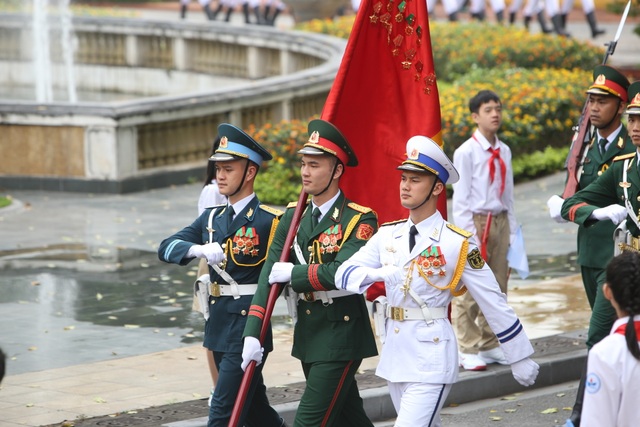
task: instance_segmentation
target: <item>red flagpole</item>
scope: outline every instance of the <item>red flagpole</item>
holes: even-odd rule
[[[242,381],[240,385],[229,423],[229,427],[237,427],[247,396],[256,367],[256,361],[251,361],[245,370]],[[290,253],[289,249],[293,243],[303,211],[306,206],[307,194],[303,191],[301,191],[288,233],[285,240],[282,253],[279,260],[281,262],[288,262]],[[282,284],[275,284],[271,286],[266,305],[264,318],[261,327],[259,339],[261,345],[263,344],[265,337],[270,326],[270,319],[277,299],[280,294],[282,288]]]

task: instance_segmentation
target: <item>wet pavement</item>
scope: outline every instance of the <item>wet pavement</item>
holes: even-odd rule
[[[194,220],[200,183],[125,195],[95,195],[25,191],[11,192],[15,204],[0,211],[0,305],[0,345],[9,356],[8,373],[0,391],[0,409],[5,419],[0,426],[56,424],[69,419],[80,425],[137,425],[131,418],[154,425],[153,419],[160,416],[163,422],[178,422],[207,414],[201,399],[207,396],[210,385],[201,346],[203,321],[191,309],[190,291],[197,266],[181,267],[158,262],[155,251],[161,240]],[[561,189],[564,175],[558,174],[516,186],[517,210],[531,262],[531,274],[527,280],[511,277],[509,299],[533,339],[585,328],[589,312],[574,265],[575,225],[553,223],[547,218],[546,199]],[[274,314],[276,347],[264,372],[274,404],[291,405],[301,393],[303,377],[298,362],[290,357],[291,329],[283,302],[279,301]],[[378,358],[366,359],[359,380],[361,388],[377,392],[385,384],[372,373]],[[556,342],[544,337],[539,348],[582,348],[573,340]],[[119,418],[106,416],[119,412]]]
[[[187,268],[159,263],[155,251],[161,240],[194,220],[200,183],[125,195],[107,195],[18,191],[10,193],[16,203],[0,211],[0,347],[9,355],[7,376],[0,387],[0,427],[58,425],[64,420],[74,420],[76,426],[111,425],[159,425],[174,422],[186,427],[189,420],[206,415],[205,399],[210,387],[201,345],[203,321],[191,308],[190,288],[195,276],[195,264]],[[540,382],[555,383],[566,381],[557,371],[569,371],[584,358],[581,332],[587,325],[589,312],[575,264],[575,224],[556,224],[547,218],[546,199],[561,192],[565,174],[557,174],[516,186],[516,207],[530,261],[531,274],[525,281],[515,276],[510,279],[509,299],[536,345],[536,356],[546,367]],[[289,356],[292,332],[281,301],[274,312],[276,349],[264,371],[272,402],[288,413],[301,391],[303,377],[298,362]],[[384,383],[372,373],[378,358],[366,360],[358,377],[361,388],[371,392],[367,402],[383,407],[374,393],[384,393]],[[513,382],[507,367],[491,367],[486,374],[505,383],[477,384],[482,393],[493,387],[507,387]],[[463,372],[459,386],[469,394],[483,375]],[[142,15],[150,19],[167,19],[166,10]],[[585,28],[571,21],[572,31],[578,38]],[[616,57],[625,58],[622,40]]]

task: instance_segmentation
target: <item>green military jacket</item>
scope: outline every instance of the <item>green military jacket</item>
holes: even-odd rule
[[[589,227],[579,226],[577,237],[578,264],[585,267],[598,268],[605,268],[613,256],[613,245],[602,244],[611,240],[616,225],[608,221],[599,221]],[[629,139],[626,128],[622,125],[622,128],[614,141],[603,155],[599,151],[595,137],[587,149],[588,151],[582,167],[582,173],[579,180],[579,189],[582,190],[595,181],[608,168],[615,157],[636,151]]]
[[[598,221],[589,217],[594,210],[614,204],[624,205],[624,188],[627,187],[627,193],[635,215],[640,216],[640,171],[638,167],[638,153],[630,153],[615,158],[610,167],[602,174],[600,178],[565,201],[562,208],[562,217],[572,221],[588,229],[598,223],[603,222],[612,223],[608,221]],[[635,237],[640,236],[640,231],[633,220],[628,216],[626,221],[629,232]],[[597,251],[599,246],[605,246],[613,248],[613,232],[608,238],[612,245],[605,245],[602,240],[593,250]],[[624,167],[626,159],[630,159],[628,167],[626,182],[623,178]]]
[[[294,264],[291,281],[292,289],[302,297],[297,301],[298,320],[294,329],[293,356],[307,363],[322,361],[351,360],[360,359],[377,355],[377,349],[364,297],[356,294],[334,298],[332,304],[325,304],[320,300],[308,301],[303,298],[305,293],[336,290],[334,275],[339,266],[362,247],[378,229],[377,216],[372,210],[349,201],[342,192],[333,206],[317,225],[313,228],[311,210],[306,206],[295,238],[306,264],[299,262],[294,249],[290,248],[289,262]],[[296,203],[292,203],[288,207],[279,224],[258,282],[258,289],[252,301],[246,326],[244,336],[259,337],[270,287],[268,280],[273,264],[279,261],[287,234],[290,229]]]

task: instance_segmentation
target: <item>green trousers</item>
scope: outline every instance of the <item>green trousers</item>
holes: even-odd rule
[[[363,407],[363,401],[359,394],[355,375],[361,363],[361,359],[350,361],[334,361],[307,363],[301,363],[306,380],[306,387],[299,404],[293,427],[373,427],[372,423],[368,418]]]
[[[609,334],[612,327],[616,319],[616,314],[615,310],[611,304],[605,297],[602,289],[606,279],[606,269],[585,267],[581,266],[581,273],[586,294],[592,311],[586,345],[589,350],[597,343]]]

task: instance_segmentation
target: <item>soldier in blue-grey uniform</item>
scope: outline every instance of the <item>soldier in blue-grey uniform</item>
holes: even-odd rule
[[[206,209],[192,224],[162,241],[158,250],[159,260],[184,266],[196,258],[207,258],[210,272],[208,318],[205,323],[204,346],[213,352],[215,363],[219,372],[219,378],[211,402],[208,427],[227,427],[244,373],[241,368],[243,344],[242,337],[251,301],[257,287],[258,279],[268,251],[268,247],[282,212],[261,204],[254,192],[255,178],[263,161],[272,159],[271,155],[246,133],[231,124],[221,124],[217,129],[221,139],[219,147],[211,158],[216,162],[216,178],[221,194],[226,195],[229,203]],[[256,369],[239,425],[277,427],[283,426],[284,422],[269,404],[261,372],[263,364]],[[264,359],[273,348],[270,328],[264,343]]]
[[[376,374],[387,380],[391,398],[398,415],[394,427],[442,426],[439,413],[458,374],[458,355],[456,338],[447,314],[452,298],[469,291],[478,304],[495,334],[517,381],[524,386],[533,385],[540,367],[530,358],[534,351],[520,321],[502,293],[493,273],[483,260],[473,234],[445,221],[437,209],[437,198],[445,189],[445,185],[457,182],[459,175],[452,163],[434,141],[424,136],[414,136],[406,143],[407,159],[401,164],[400,197],[402,206],[409,209],[409,218],[382,225],[379,230],[364,246],[337,269],[335,283],[337,288],[361,294],[375,282],[384,281],[387,294],[374,301],[376,332],[384,341]]]

